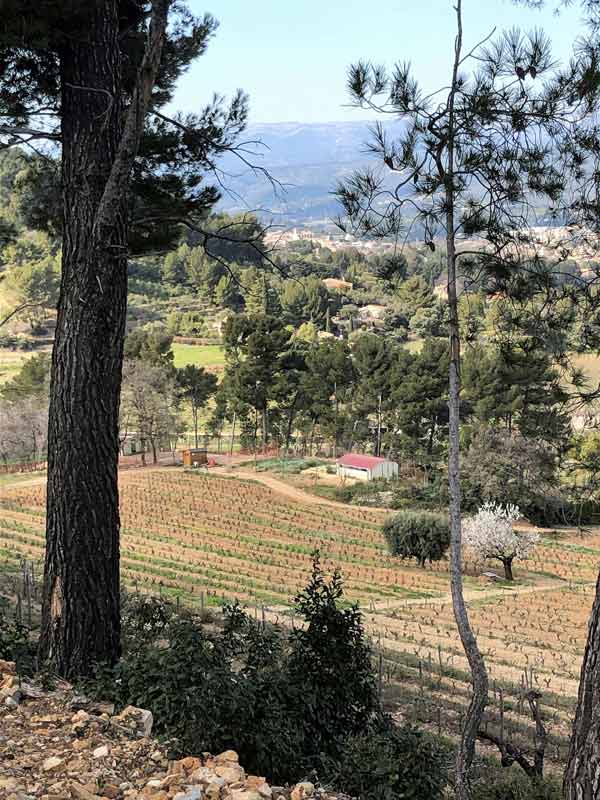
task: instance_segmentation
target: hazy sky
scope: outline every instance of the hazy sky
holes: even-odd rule
[[[361,119],[361,112],[344,106],[348,101],[345,92],[346,71],[349,64],[360,59],[392,64],[396,61],[411,60],[424,87],[429,90],[438,87],[447,73],[453,44],[454,16],[451,0],[385,0],[378,2],[363,0],[219,0],[213,3],[202,0],[188,0],[195,13],[211,12],[220,22],[220,27],[208,50],[181,82],[174,106],[183,110],[197,110],[215,91],[228,95],[239,87],[250,93],[251,122],[301,121],[312,122]],[[557,17],[549,10],[537,12],[516,7],[508,0],[463,0],[465,36],[465,46],[471,46],[488,34],[495,25],[499,29],[518,26],[524,29],[543,27],[552,39],[557,55],[565,57],[573,40],[581,30],[578,10],[570,9]]]

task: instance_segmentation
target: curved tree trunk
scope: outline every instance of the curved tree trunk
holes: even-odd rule
[[[564,800],[596,800],[600,795],[600,575],[596,585],[596,595],[592,610],[588,631],[588,636],[581,673],[577,708],[564,782]]]
[[[450,499],[451,550],[450,565],[451,591],[454,614],[462,645],[470,667],[473,689],[471,700],[467,711],[456,757],[455,790],[457,800],[470,800],[470,774],[479,729],[488,698],[489,682],[486,667],[469,620],[463,592],[460,463],[460,328],[459,324],[456,274],[457,262],[455,239],[454,149],[454,101],[458,83],[458,72],[461,58],[462,32],[461,0],[457,0],[456,8],[457,24],[452,85],[448,101],[449,119],[447,138],[447,162],[445,166],[438,161],[438,168],[445,185],[446,207],[446,233],[448,280],[447,286],[448,292],[450,344],[449,383],[449,445],[448,468]]]
[[[89,38],[85,41],[69,40],[62,54],[62,172],[64,223],[61,284],[51,377],[48,452],[47,535],[41,654],[63,676],[87,673],[94,661],[113,661],[119,652],[119,517],[117,483],[119,399],[127,288],[125,210],[121,199],[109,240],[98,241],[94,229],[96,215],[117,151],[122,124],[117,2],[100,2],[90,10]]]
[[[513,581],[514,579],[512,568],[513,558],[507,559],[502,559],[505,575],[505,579],[508,581]]]
[[[486,667],[469,620],[463,592],[460,467],[459,423],[460,405],[460,343],[459,336],[454,248],[452,243],[449,248],[449,268],[450,344],[451,350],[449,392],[449,425],[450,429],[449,470],[451,541],[451,556],[450,560],[451,590],[454,614],[462,645],[470,667],[473,689],[471,700],[466,715],[456,759],[455,787],[457,800],[467,800],[471,796],[469,778],[479,729],[488,698],[489,682]]]

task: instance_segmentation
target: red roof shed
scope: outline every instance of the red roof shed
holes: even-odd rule
[[[349,453],[337,460],[337,474],[341,477],[362,480],[370,480],[378,478],[390,479],[398,476],[398,464],[386,458],[360,454]]]
[[[341,465],[361,469],[371,469],[379,464],[383,463],[387,460],[380,457],[358,454],[350,454],[345,455],[338,459],[337,463]]]

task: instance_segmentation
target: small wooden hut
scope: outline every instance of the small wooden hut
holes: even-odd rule
[[[187,467],[197,467],[207,465],[208,461],[207,450],[199,448],[190,448],[183,451],[183,464]]]

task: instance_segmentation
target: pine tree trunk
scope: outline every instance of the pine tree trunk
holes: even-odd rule
[[[437,421],[437,416],[432,416],[428,440],[427,449],[427,455],[431,458],[433,451],[433,446],[436,429]]]
[[[462,34],[461,0],[457,0],[456,10],[458,30],[455,45],[455,54],[451,92],[449,98],[449,123],[447,137],[447,165],[439,164],[440,174],[444,178],[446,203],[446,241],[447,251],[450,348],[449,383],[449,445],[448,470],[450,501],[451,551],[450,562],[451,591],[454,614],[461,641],[471,672],[473,690],[471,699],[465,718],[456,757],[455,786],[456,800],[467,800],[471,797],[470,776],[478,732],[487,702],[489,683],[486,667],[469,620],[463,592],[460,463],[460,333],[457,291],[457,263],[455,235],[454,152],[454,99],[458,83],[458,71],[461,58]]]
[[[339,406],[338,401],[337,386],[337,382],[334,382],[334,448],[334,452],[333,457],[336,458],[338,457],[338,414]]]
[[[230,457],[233,455],[234,442],[235,438],[236,420],[237,416],[236,412],[234,412],[232,424],[232,428],[229,453]]]
[[[198,407],[193,401],[192,406],[193,419],[195,442],[195,447],[197,450],[199,446],[198,441]]]
[[[58,673],[67,677],[89,673],[95,662],[115,662],[120,652],[119,592],[118,419],[127,290],[125,208],[120,198],[114,225],[100,237],[94,229],[96,214],[117,150],[122,122],[117,0],[90,4],[88,37],[84,40],[68,39],[61,54],[62,101],[62,175],[64,222],[61,283],[51,377],[48,449],[47,537],[42,629],[40,649],[42,659],[49,660]]]
[[[296,396],[293,403],[290,408],[288,417],[288,421],[286,429],[285,444],[285,452],[288,452],[292,433],[293,423],[295,411],[295,407],[297,396]]]
[[[460,346],[458,312],[456,289],[456,263],[453,239],[448,244],[449,277],[448,282],[450,321],[449,428],[449,459],[448,463],[450,499],[451,551],[450,565],[451,587],[454,615],[464,651],[470,666],[473,688],[470,704],[466,715],[456,759],[455,787],[457,800],[468,800],[470,793],[469,777],[475,750],[477,735],[487,701],[489,682],[485,665],[469,620],[463,592],[460,465]]]
[[[596,800],[600,795],[600,575],[596,585],[596,595],[591,614],[587,641],[581,673],[578,701],[564,783],[564,800]]]
[[[96,0],[82,6],[87,14],[86,25],[77,36],[66,36],[60,52],[63,221],[62,271],[50,389],[47,522],[47,537],[40,656],[66,677],[89,674],[96,662],[115,662],[120,649],[119,580],[119,520],[117,474],[119,445],[118,422],[127,293],[127,197],[129,180],[160,63],[166,32],[170,0],[153,0],[146,45],[126,115],[122,110],[121,57],[119,42],[119,0]]]
[[[262,411],[262,430],[263,448],[263,452],[265,452],[268,445],[268,413],[266,405]]]

